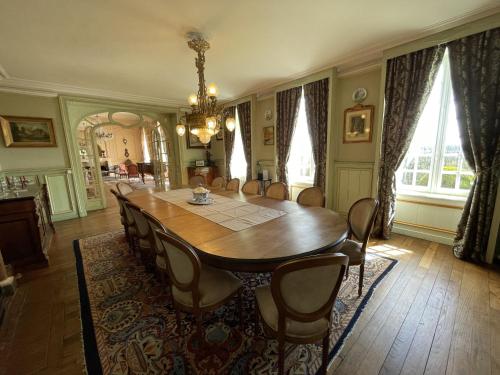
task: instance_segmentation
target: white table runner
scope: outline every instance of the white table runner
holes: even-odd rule
[[[154,193],[154,196],[158,198],[178,206],[234,231],[240,231],[248,228],[274,219],[283,216],[286,212],[256,205],[217,195],[209,195],[215,201],[209,205],[193,205],[186,202],[192,199],[192,189],[179,189],[165,192]]]

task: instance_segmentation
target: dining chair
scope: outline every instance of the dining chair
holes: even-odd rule
[[[297,197],[297,203],[302,205],[320,207],[324,207],[325,203],[325,197],[321,188],[317,187],[310,187],[301,191]]]
[[[167,257],[167,268],[171,283],[171,287],[178,331],[181,331],[180,311],[190,312],[195,316],[198,334],[202,337],[202,313],[212,311],[223,305],[237,294],[238,298],[240,324],[243,325],[242,312],[242,284],[241,280],[228,271],[216,269],[202,264],[198,256],[191,246],[170,234],[162,231],[155,230],[165,250]]]
[[[128,177],[128,171],[126,165],[124,163],[120,163],[118,167],[118,173],[120,180],[124,175],[127,179]]]
[[[149,213],[143,210],[142,212],[149,225],[149,241],[152,246],[154,250],[156,255],[155,260],[156,269],[159,275],[162,282],[166,283],[168,279],[168,273],[166,261],[166,255],[165,250],[157,234],[157,230],[168,234],[168,231],[158,219]]]
[[[154,257],[152,253],[152,246],[150,243],[150,235],[149,237],[150,228],[149,224],[142,212],[141,208],[132,202],[128,201],[124,205],[130,212],[133,217],[135,229],[136,231],[137,243],[140,256],[142,262],[146,267],[149,270],[153,269],[152,265]]]
[[[260,318],[265,334],[278,339],[278,374],[284,374],[285,350],[285,341],[297,344],[309,344],[322,340],[322,360],[321,373],[326,374],[328,362],[330,330],[332,311],[348,262],[348,257],[341,254],[328,254],[326,255],[311,256],[286,262],[278,266],[273,273],[270,285],[260,286],[255,289],[255,294]]]
[[[128,207],[125,204],[129,202],[128,198],[118,193],[117,197],[119,205],[123,210],[125,221],[124,227],[125,225],[125,231],[127,239],[128,239],[130,252],[133,254],[135,253],[137,237],[134,218]]]
[[[189,180],[189,186],[193,188],[194,188],[200,185],[205,186],[206,184],[204,176],[200,175],[194,175],[196,176],[192,176]]]
[[[140,176],[137,164],[132,163],[127,166],[128,178],[135,178],[139,179],[140,177]]]
[[[277,182],[270,184],[266,189],[265,193],[265,197],[273,199],[283,200],[287,200],[288,198],[288,189],[287,185],[282,182]]]
[[[226,186],[226,190],[231,191],[239,192],[239,190],[240,180],[237,178],[233,178],[228,182]]]
[[[127,226],[127,222],[123,205],[122,201],[119,199],[119,195],[120,195],[117,191],[111,188],[110,191],[116,199],[118,204],[120,216],[120,220],[122,225],[124,228],[127,237],[128,239]]]
[[[255,195],[260,193],[260,184],[258,180],[252,180],[245,182],[241,189],[243,193],[251,194],[255,194]]]
[[[118,182],[116,185],[116,187],[119,193],[123,196],[125,196],[129,194],[134,191],[134,189],[129,183],[123,182]]]
[[[351,207],[348,214],[348,236],[346,241],[340,246],[331,249],[327,252],[346,254],[349,258],[349,262],[346,277],[348,274],[349,266],[360,266],[359,277],[358,295],[361,296],[363,287],[364,269],[366,253],[366,249],[373,225],[376,216],[379,208],[379,200],[372,198],[362,198],[354,203]]]
[[[215,178],[214,178],[211,185],[212,188],[223,188],[225,184],[225,178],[220,176]]]

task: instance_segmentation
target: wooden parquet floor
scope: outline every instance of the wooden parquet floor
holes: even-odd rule
[[[397,259],[399,263],[377,288],[362,314],[340,354],[329,370],[332,374],[500,374],[500,273],[453,258],[450,247],[427,241],[393,234],[392,240],[371,243],[370,251]],[[56,223],[56,232],[50,252],[50,267],[24,273],[15,296],[11,301],[5,322],[0,331],[0,375],[47,374],[82,374],[83,364],[79,303],[75,264],[71,240],[120,228],[118,210],[111,196],[108,200],[112,204],[107,209],[92,213],[85,218]]]

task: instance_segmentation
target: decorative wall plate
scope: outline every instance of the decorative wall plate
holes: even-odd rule
[[[367,95],[367,90],[364,88],[359,88],[355,89],[352,95],[352,100],[357,103],[360,103],[366,99]]]

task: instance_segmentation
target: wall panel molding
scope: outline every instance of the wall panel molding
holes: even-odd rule
[[[334,184],[334,205],[333,209],[338,212],[345,215],[347,214],[352,204],[359,199],[372,196],[373,163],[369,162],[351,162],[335,161]]]

